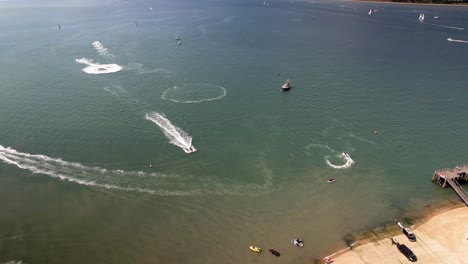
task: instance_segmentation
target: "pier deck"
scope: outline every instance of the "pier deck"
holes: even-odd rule
[[[468,207],[468,192],[462,188],[461,184],[468,183],[468,164],[457,166],[454,168],[448,168],[435,171],[431,180],[443,188],[447,188],[447,183],[459,196]]]

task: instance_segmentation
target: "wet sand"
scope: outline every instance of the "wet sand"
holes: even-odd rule
[[[416,234],[417,242],[410,242],[407,237],[403,234],[400,228],[391,227],[391,230],[385,229],[386,235],[382,235],[377,231],[370,232],[380,239],[376,239],[369,238],[358,245],[337,254],[332,255],[333,263],[359,264],[372,263],[405,263],[409,262],[404,255],[399,252],[395,245],[392,245],[390,237],[394,238],[401,244],[407,245],[414,253],[417,257],[419,263],[434,263],[461,264],[468,263],[468,207],[464,206],[435,214],[426,221],[420,224],[406,225]]]

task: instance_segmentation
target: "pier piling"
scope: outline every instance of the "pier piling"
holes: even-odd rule
[[[446,188],[448,184],[454,190],[468,207],[468,192],[460,185],[468,182],[468,164],[464,165],[457,166],[454,168],[448,168],[437,170],[434,173],[432,177],[432,181],[443,188]]]

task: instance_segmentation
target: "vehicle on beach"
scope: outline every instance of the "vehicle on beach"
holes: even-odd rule
[[[269,249],[269,252],[278,257],[280,256],[280,253],[277,251],[273,249]]]
[[[397,247],[400,252],[407,257],[407,259],[413,262],[415,262],[417,261],[417,257],[416,256],[406,245],[397,243]]]
[[[248,247],[251,248],[249,249],[257,253],[261,253],[262,249],[261,251],[261,248],[253,246]]]
[[[408,237],[409,241],[414,242],[416,242],[416,237],[412,231],[408,228],[403,228],[403,233]]]
[[[304,240],[300,238],[295,239],[291,240],[291,242],[292,244],[302,248],[304,245],[304,243],[303,245]]]

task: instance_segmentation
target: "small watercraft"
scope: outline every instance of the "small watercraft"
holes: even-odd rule
[[[368,14],[369,15],[373,14],[372,13],[372,9],[369,9]]]
[[[282,87],[282,91],[285,91],[290,90],[291,86],[291,83],[289,79],[287,80],[286,80]]]
[[[183,44],[179,41],[176,43],[179,45]]]
[[[269,249],[269,252],[278,257],[280,256],[280,253],[277,251],[273,249]]]
[[[337,180],[333,179],[335,178],[331,178],[326,181],[329,183],[333,183]]]
[[[425,16],[424,18],[424,13],[420,13],[420,14],[419,18],[418,18],[420,22],[424,22]]]
[[[295,239],[291,240],[291,242],[292,244],[302,248],[304,246],[303,243],[304,241],[300,238]]]
[[[253,246],[248,247],[251,248],[249,249],[257,253],[261,253],[262,249],[261,251],[261,248]]]
[[[181,38],[179,35],[178,35],[176,38],[177,41],[182,39]]]

